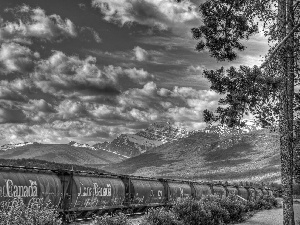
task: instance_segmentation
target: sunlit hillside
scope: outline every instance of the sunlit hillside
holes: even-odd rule
[[[186,178],[200,180],[229,180],[240,181],[244,180],[263,181],[276,181],[280,180],[280,170],[279,139],[277,133],[263,129],[249,132],[249,133],[229,135],[219,135],[215,133],[196,132],[188,137],[160,146],[138,156],[126,160],[120,163],[110,165],[104,168],[109,171],[130,174],[145,176],[160,176],[167,177]]]

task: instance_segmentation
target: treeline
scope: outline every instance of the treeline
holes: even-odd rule
[[[0,159],[0,166],[21,166],[30,167],[28,168],[36,167],[44,169],[55,170],[70,170],[87,171],[92,172],[107,173],[106,171],[95,168],[72,164],[67,164],[51,162],[43,160],[33,159]]]

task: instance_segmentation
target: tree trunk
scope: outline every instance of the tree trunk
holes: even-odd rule
[[[293,109],[294,87],[294,55],[293,50],[294,34],[288,40],[282,49],[280,57],[280,64],[282,69],[281,73],[283,79],[280,96],[281,103],[280,118],[280,140],[281,162],[281,169],[283,201],[283,225],[295,225],[293,206],[293,172]],[[293,29],[293,0],[278,0],[278,14],[279,42]]]

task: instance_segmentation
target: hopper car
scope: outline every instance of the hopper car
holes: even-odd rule
[[[273,196],[275,189],[271,186],[261,185],[255,185],[251,183],[237,183],[233,184],[218,182],[199,182],[184,180],[142,177],[81,171],[61,170],[52,170],[37,168],[33,168],[10,166],[0,166],[0,208],[3,209],[10,206],[17,198],[21,198],[26,205],[30,205],[49,201],[54,205],[65,220],[71,222],[78,218],[89,218],[93,215],[101,215],[108,213],[124,212],[130,214],[142,212],[152,207],[160,207],[164,206],[169,207],[179,199],[188,197],[200,199],[204,196],[214,194],[223,198],[231,194],[237,195],[246,200],[253,200],[265,195]]]

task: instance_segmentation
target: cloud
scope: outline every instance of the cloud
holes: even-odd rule
[[[22,46],[16,43],[4,43],[1,45],[0,52],[0,71],[6,74],[13,72],[17,72],[24,73],[32,71],[35,63],[35,60],[39,58],[39,54],[37,52],[33,53],[30,49],[24,46]]]
[[[133,49],[134,55],[134,59],[138,61],[147,61],[151,60],[149,53],[144,49],[138,46],[137,46]]]
[[[88,115],[87,109],[86,108],[87,104],[82,102],[74,101],[66,99],[61,102],[60,103],[56,109],[58,112],[58,117],[65,120],[68,119],[78,118],[83,117],[87,117]]]
[[[30,81],[27,79],[16,79],[12,81],[2,80],[0,82],[0,99],[3,100],[21,102],[27,102],[29,98],[27,96],[28,92],[29,93],[32,86]]]
[[[25,114],[24,114],[23,110],[16,108],[6,108],[6,106],[2,104],[0,104],[0,123],[22,123],[26,122],[27,119]]]
[[[198,66],[200,65],[196,66],[191,65],[187,68],[187,72],[195,74],[202,74],[205,69],[205,66]]]
[[[82,95],[114,95],[119,94],[119,90],[116,87],[116,80],[114,76],[110,74],[104,73],[96,66],[96,58],[89,56],[82,60],[76,56],[68,56],[59,51],[54,51],[52,55],[47,59],[39,61],[36,69],[32,77],[36,86],[41,89],[45,93],[50,93],[57,96],[74,94],[79,93]]]
[[[60,41],[66,38],[72,38],[77,36],[76,28],[72,21],[68,19],[63,20],[60,16],[55,14],[48,16],[43,9],[39,8],[31,8],[27,5],[23,5],[23,6],[11,9],[5,11],[10,11],[14,14],[20,15],[19,22],[5,22],[1,21],[0,26],[0,41],[12,41],[20,43],[28,44],[32,44],[32,38],[36,38],[47,41]]]
[[[30,99],[27,106],[24,107],[24,109],[32,111],[48,113],[52,113],[56,112],[51,104],[47,102],[43,99]]]
[[[89,34],[92,35],[93,40],[98,43],[101,43],[102,42],[102,38],[101,40],[100,36],[93,28],[89,27],[82,27],[80,30],[80,34],[86,36],[87,36],[87,33],[91,33]],[[87,39],[87,37],[82,37],[85,39]]]
[[[107,140],[107,137],[111,139],[117,136],[121,133],[133,133],[133,129],[128,128],[125,126],[104,126],[106,125],[99,126],[99,124],[89,121],[67,120],[69,121],[56,120],[51,123],[29,125],[27,124],[11,124],[7,123],[0,126],[0,135],[9,143],[32,142],[36,141],[42,143],[68,143],[69,141],[76,140],[77,142],[84,143],[93,144]]]
[[[133,68],[125,69],[121,67],[117,66],[110,65],[104,67],[104,73],[114,77],[116,80],[120,80],[122,78],[128,78],[135,83],[142,84],[144,84],[147,83],[145,82],[155,78],[154,77],[154,76],[143,69],[136,69],[135,67]]]
[[[186,30],[186,23],[190,23],[201,18],[197,11],[197,6],[188,0],[184,0],[178,3],[173,0],[104,0],[92,0],[92,6],[100,9],[106,21],[116,22],[122,25],[131,23],[135,22],[142,25],[146,25],[152,27],[156,27],[161,30],[166,30],[170,28],[178,31],[182,30]]]

